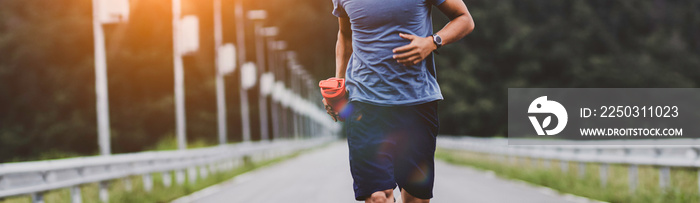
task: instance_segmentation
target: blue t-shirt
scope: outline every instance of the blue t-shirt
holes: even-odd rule
[[[415,105],[443,99],[436,78],[436,72],[432,53],[426,59],[415,65],[405,66],[393,59],[393,49],[409,44],[412,41],[400,38],[399,33],[412,34],[423,38],[433,34],[431,14],[431,7],[442,3],[446,0],[333,0],[334,6],[332,14],[338,17],[349,17],[351,24],[352,34],[353,52],[348,64],[346,74],[346,87],[349,92],[349,101],[356,101],[385,106],[396,106]]]

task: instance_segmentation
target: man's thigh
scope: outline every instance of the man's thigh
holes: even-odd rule
[[[356,197],[360,199],[376,191],[394,188],[396,183],[405,188],[413,195],[420,198],[427,199],[432,197],[432,190],[434,174],[433,167],[433,159],[435,148],[435,138],[438,126],[437,113],[437,102],[433,102],[414,106],[392,107],[377,106],[357,102],[353,102],[352,115],[346,120],[347,124],[348,142],[350,150],[350,157],[351,171],[353,175]]]
[[[356,200],[363,200],[369,197],[372,193],[389,189],[393,189],[396,185],[394,175],[394,151],[396,143],[392,140],[388,139],[387,133],[389,129],[389,119],[387,116],[388,110],[382,107],[356,102],[351,102],[352,113],[345,121],[347,126],[346,130],[348,138],[348,144],[350,152],[350,162],[351,172],[354,182],[353,184]]]

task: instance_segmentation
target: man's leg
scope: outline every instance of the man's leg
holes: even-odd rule
[[[393,193],[393,189],[388,189],[390,190],[378,191],[373,193],[370,197],[365,200],[365,203],[393,203],[394,201]]]
[[[404,189],[401,190],[401,195],[403,202],[404,203],[429,203],[430,201],[430,199],[420,199],[411,195]]]
[[[437,105],[436,101],[424,104],[405,107],[401,108],[401,112],[397,118],[398,123],[397,134],[397,152],[396,159],[394,159],[395,167],[395,179],[398,185],[401,189],[401,194],[405,203],[422,202],[429,202],[429,199],[433,197],[434,173],[434,156],[437,132],[438,130]]]
[[[382,203],[393,202],[393,190],[396,186],[394,174],[393,158],[394,152],[394,141],[388,139],[386,134],[390,119],[386,119],[386,107],[377,106],[358,102],[351,102],[349,105],[353,107],[351,116],[346,119],[346,129],[349,151],[350,167],[353,180],[353,186],[356,200],[361,201]]]

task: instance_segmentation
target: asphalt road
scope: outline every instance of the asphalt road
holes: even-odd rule
[[[352,189],[352,181],[349,168],[347,146],[346,142],[340,142],[327,147],[309,152],[289,160],[244,174],[224,183],[211,187],[175,201],[176,202],[220,202],[263,203],[286,202],[313,203],[344,202],[351,203],[355,202]],[[531,186],[521,182],[502,179],[490,173],[476,170],[468,167],[451,165],[441,161],[436,161],[436,179],[433,202],[441,203],[446,202],[476,202],[480,203],[521,202],[543,203],[550,202],[588,202],[588,200],[568,195],[563,195],[546,188]],[[401,202],[399,192],[395,191],[396,198]]]

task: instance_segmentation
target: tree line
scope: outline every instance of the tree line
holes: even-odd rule
[[[439,81],[445,99],[439,106],[442,134],[485,136],[506,136],[507,88],[532,87],[697,87],[700,73],[700,3],[688,0],[621,1],[587,0],[568,1],[468,0],[467,5],[476,23],[474,32],[459,42],[443,47],[436,59]],[[91,154],[97,153],[91,0],[6,0],[0,2],[0,162],[29,160]],[[131,1],[131,15],[128,23],[105,25],[107,51],[112,147],[114,153],[149,150],[163,140],[174,137],[174,120],[171,5],[169,0]],[[265,26],[277,26],[281,30],[277,39],[288,41],[289,49],[297,51],[301,64],[319,80],[333,75],[335,38],[337,33],[337,19],[330,14],[332,7],[331,0],[270,0],[266,1],[243,1],[246,9],[264,9],[269,11]],[[183,0],[183,14],[198,15],[200,22],[200,51],[185,57],[185,81],[188,139],[216,143],[216,118],[214,74],[213,9],[211,0]],[[227,93],[229,140],[241,140],[238,92],[239,74],[225,76]],[[235,43],[234,0],[223,0],[224,42]],[[255,57],[252,23],[246,22],[247,60],[253,61]],[[434,8],[435,32],[449,20]],[[257,116],[252,112],[253,134],[257,134]]]

